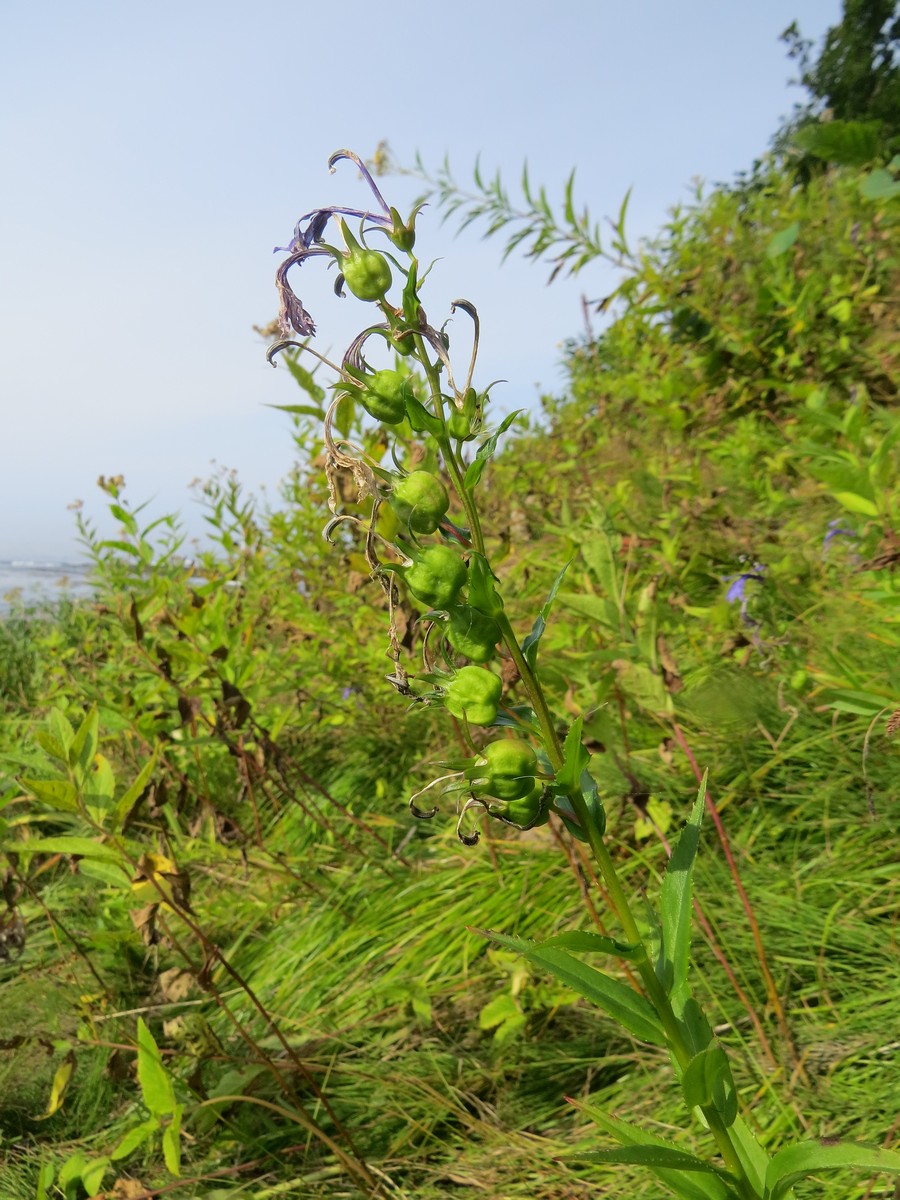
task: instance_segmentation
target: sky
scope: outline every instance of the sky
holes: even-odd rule
[[[573,166],[576,201],[597,219],[615,214],[629,186],[628,232],[633,242],[656,234],[673,204],[690,202],[698,178],[711,185],[749,167],[802,94],[778,36],[793,19],[816,41],[840,18],[840,0],[628,0],[454,0],[453,4],[384,5],[355,0],[327,5],[160,0],[149,6],[115,0],[31,0],[0,6],[0,407],[0,559],[78,559],[73,501],[106,537],[116,534],[96,477],[122,474],[131,507],[143,504],[147,520],[178,510],[189,537],[201,535],[202,513],[189,485],[223,467],[235,470],[248,490],[274,500],[295,456],[288,417],[267,406],[304,401],[285,369],[271,370],[254,327],[276,315],[273,245],[287,245],[299,215],[327,203],[365,207],[369,196],[351,163],[328,175],[327,156],[345,146],[368,158],[386,140],[397,163],[412,165],[417,151],[432,171],[448,156],[458,182],[468,185],[477,156],[488,174],[498,169],[514,197],[523,162],[555,203]],[[540,393],[563,391],[562,346],[584,330],[580,298],[605,296],[613,278],[602,262],[547,287],[548,268],[513,257],[501,266],[502,243],[475,226],[461,236],[430,207],[419,217],[417,251],[422,260],[439,259],[423,296],[431,323],[440,324],[450,300],[465,296],[482,316],[482,346],[476,382],[508,381],[492,393],[501,410],[536,407]],[[318,325],[317,347],[338,354],[371,314],[350,298],[338,301],[314,259],[294,281]],[[380,181],[389,203],[408,209],[422,186],[410,177],[392,176]]]

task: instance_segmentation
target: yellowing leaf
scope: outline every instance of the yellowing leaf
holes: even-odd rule
[[[62,1106],[70,1084],[76,1062],[75,1052],[71,1049],[55,1072],[51,1087],[51,1093],[47,1108],[41,1119],[45,1119],[54,1115]]]

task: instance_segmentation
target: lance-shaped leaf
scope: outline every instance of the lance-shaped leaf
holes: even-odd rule
[[[85,717],[74,738],[68,752],[69,763],[72,768],[83,777],[89,772],[91,766],[98,747],[99,725],[99,720],[96,708],[92,708]]]
[[[54,1115],[62,1106],[71,1081],[76,1062],[75,1050],[70,1050],[61,1064],[55,1072],[51,1086],[51,1092],[47,1108],[40,1119],[45,1119]]]
[[[776,1200],[787,1195],[795,1183],[809,1175],[820,1172],[852,1168],[868,1172],[887,1172],[900,1176],[900,1152],[875,1146],[842,1142],[811,1141],[786,1147],[776,1153],[769,1164],[766,1174],[766,1200]]]
[[[666,1038],[660,1021],[652,1005],[641,995],[625,984],[589,966],[562,949],[491,932],[478,930],[485,937],[520,953],[531,963],[547,971],[564,984],[598,1006],[636,1038],[654,1045],[666,1045]]]
[[[464,479],[464,487],[469,490],[475,487],[479,481],[488,462],[494,453],[500,436],[507,430],[522,410],[515,410],[506,417],[496,431],[479,447],[473,460],[467,469]]]
[[[669,861],[661,891],[662,945],[657,974],[672,999],[677,1012],[681,1011],[687,998],[687,980],[689,968],[692,918],[692,889],[693,869],[699,844],[699,834],[706,798],[707,777],[704,776],[692,811]]]
[[[16,843],[14,849],[20,853],[46,853],[97,859],[105,861],[118,863],[122,861],[122,855],[116,848],[88,837],[62,835],[43,838],[36,838]]]
[[[690,1153],[682,1151],[664,1139],[628,1122],[612,1116],[590,1105],[576,1104],[591,1120],[623,1146],[624,1150],[588,1152],[566,1157],[566,1161],[578,1161],[639,1162],[650,1170],[666,1185],[686,1200],[737,1200],[738,1194],[731,1176],[723,1170]],[[639,1159],[600,1157],[621,1154],[637,1153],[647,1156]]]
[[[539,943],[540,947],[573,950],[586,953],[601,953],[631,960],[639,959],[643,953],[643,947],[638,943],[625,943],[609,936],[589,931],[571,931],[548,938]]]
[[[534,623],[531,631],[522,642],[521,648],[525,658],[532,670],[536,667],[537,652],[540,641],[546,628],[546,624],[553,604],[561,584],[570,564],[571,560],[560,569],[552,585],[547,598]]]

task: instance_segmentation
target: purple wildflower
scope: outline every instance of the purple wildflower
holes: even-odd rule
[[[829,522],[827,531],[823,539],[823,549],[827,549],[830,544],[835,538],[843,536],[853,539],[858,537],[857,533],[852,529],[842,525],[840,517]]]
[[[724,582],[731,582],[725,597],[727,603],[741,602],[741,614],[745,617],[748,600],[746,594],[746,587],[748,582],[754,580],[759,581],[764,577],[765,569],[762,564],[754,563],[753,569],[734,576],[725,577]]]

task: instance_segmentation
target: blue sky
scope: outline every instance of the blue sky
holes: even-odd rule
[[[5,181],[0,197],[0,391],[5,417],[0,452],[0,559],[76,556],[71,503],[79,498],[100,528],[114,534],[95,478],[121,472],[132,505],[148,501],[147,515],[180,510],[190,534],[203,525],[188,485],[221,465],[236,469],[249,490],[274,494],[293,457],[287,418],[265,406],[300,399],[285,370],[271,371],[252,327],[275,316],[273,245],[285,245],[301,212],[326,203],[364,204],[367,194],[349,163],[330,178],[325,164],[331,151],[347,145],[366,158],[386,138],[399,162],[411,163],[417,150],[435,168],[448,153],[458,179],[467,183],[476,155],[514,187],[524,162],[555,201],[572,166],[577,167],[576,196],[597,217],[614,213],[631,186],[630,237],[652,236],[673,204],[690,199],[693,179],[726,180],[750,165],[801,93],[787,84],[794,71],[777,36],[794,19],[816,40],[840,17],[840,0],[694,0],[677,6],[660,0],[457,1],[449,5],[231,3],[31,0],[0,12],[0,135]],[[472,230],[458,238],[428,209],[419,220],[419,256],[440,258],[425,295],[433,323],[456,295],[472,299],[483,318],[480,381],[509,380],[493,393],[504,409],[534,405],[540,392],[561,390],[561,342],[582,330],[580,295],[602,296],[610,281],[602,264],[547,288],[547,268],[513,260],[500,267],[501,245]],[[360,307],[334,298],[311,264],[303,269],[322,350],[340,350],[360,324]],[[403,211],[419,190],[409,178],[385,179],[386,197]]]

